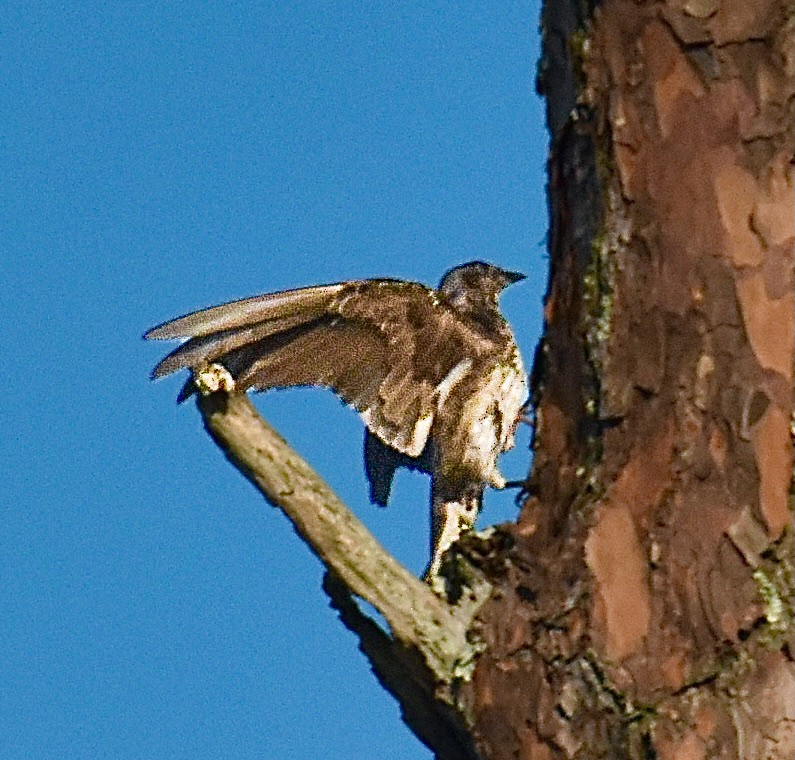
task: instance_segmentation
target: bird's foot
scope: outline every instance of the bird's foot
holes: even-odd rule
[[[213,363],[196,370],[194,374],[194,383],[201,394],[206,395],[221,391],[231,394],[235,389],[235,382],[230,372],[222,365],[218,363]]]
[[[506,489],[518,489],[518,492],[515,498],[515,503],[520,506],[532,492],[530,488],[528,480],[515,480],[513,481],[508,481],[504,484]]]

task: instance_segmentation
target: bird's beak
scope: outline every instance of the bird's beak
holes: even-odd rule
[[[526,275],[520,272],[512,271],[504,271],[504,274],[509,284],[513,284],[522,280],[526,279]]]

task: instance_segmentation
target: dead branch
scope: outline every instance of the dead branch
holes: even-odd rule
[[[206,429],[228,459],[275,506],[284,512],[301,537],[329,571],[323,586],[346,626],[359,636],[360,646],[380,680],[400,701],[406,722],[441,758],[470,760],[478,755],[466,743],[465,717],[455,702],[455,682],[468,678],[478,649],[466,637],[475,614],[491,589],[485,580],[455,605],[448,604],[392,557],[334,492],[288,444],[264,421],[245,395],[220,392],[198,397],[198,404]],[[367,601],[383,615],[391,630],[387,633],[360,611],[354,597]]]

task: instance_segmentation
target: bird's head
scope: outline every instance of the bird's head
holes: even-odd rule
[[[438,291],[450,305],[458,311],[472,315],[484,310],[491,312],[496,311],[498,298],[502,290],[509,285],[525,278],[525,274],[509,271],[482,261],[475,261],[458,266],[445,273],[441,280]]]

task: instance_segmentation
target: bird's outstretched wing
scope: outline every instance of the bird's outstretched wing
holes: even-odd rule
[[[472,359],[491,350],[491,342],[465,324],[428,288],[417,283],[389,280],[364,280],[268,294],[199,311],[156,327],[143,337],[155,339],[188,339],[156,366],[152,377],[160,377],[184,368],[199,369],[214,361],[223,365],[231,374],[238,390],[316,385],[329,387],[360,413],[370,431],[389,446],[413,458],[423,453],[435,415],[452,388],[472,370]]]

